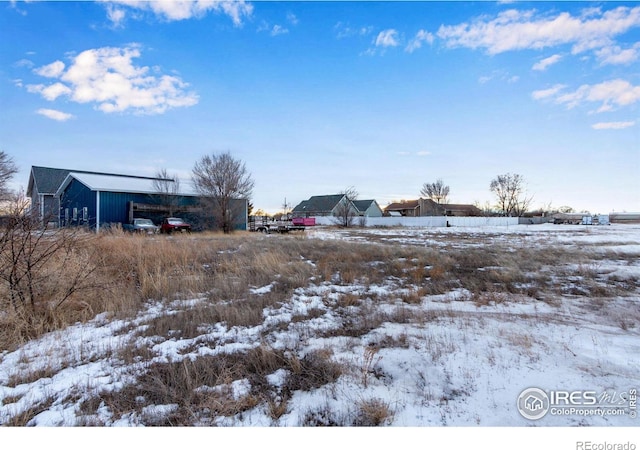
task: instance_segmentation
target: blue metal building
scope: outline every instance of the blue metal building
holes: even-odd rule
[[[160,194],[153,182],[161,179],[156,178],[122,175],[91,173],[69,172],[57,191],[56,196],[59,200],[59,222],[61,226],[85,226],[96,230],[116,224],[128,223],[136,217],[151,218],[157,224],[167,215],[163,203],[164,194]],[[173,202],[184,219],[200,225],[195,229],[211,228],[211,220],[202,220],[203,215],[199,196],[194,193],[182,193],[173,196]],[[239,229],[247,229],[248,213],[248,201],[244,199],[237,199],[234,206],[239,212],[234,228]],[[171,183],[173,180],[160,180]]]

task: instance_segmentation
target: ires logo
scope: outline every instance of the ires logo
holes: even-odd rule
[[[596,391],[575,391],[571,392],[567,391],[550,391],[549,393],[550,401],[553,406],[562,406],[566,405],[577,406],[590,406],[598,404],[598,395]]]
[[[523,391],[518,398],[517,403],[518,410],[523,417],[530,420],[538,420],[545,416],[549,411],[551,403],[550,404],[550,399],[546,392],[538,388],[528,388]]]
[[[599,393],[594,390],[576,390],[572,391],[562,390],[555,390],[545,391],[539,388],[532,387],[522,391],[517,400],[517,407],[520,414],[525,418],[531,420],[539,420],[548,414],[560,416],[576,415],[581,416],[596,416],[627,415],[632,419],[636,417],[636,388],[625,392],[605,391]]]

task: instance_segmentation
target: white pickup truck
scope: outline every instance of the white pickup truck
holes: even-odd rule
[[[123,230],[131,232],[138,233],[155,234],[159,232],[159,227],[154,224],[150,219],[135,218],[132,223],[123,225]]]

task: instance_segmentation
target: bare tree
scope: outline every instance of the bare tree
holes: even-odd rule
[[[482,215],[485,217],[489,217],[495,214],[493,212],[493,207],[489,201],[487,201],[483,204],[479,202],[481,201],[476,201],[475,200],[474,205],[475,206],[482,211]]]
[[[359,194],[355,188],[352,186],[345,189],[338,194],[344,195],[335,209],[334,214],[335,220],[337,224],[343,227],[348,228],[354,225],[355,217],[359,214],[353,203],[358,198]]]
[[[201,158],[195,165],[192,172],[192,178],[195,189],[203,198],[207,207],[212,207],[215,220],[215,225],[227,233],[231,232],[239,211],[234,206],[233,200],[242,198],[249,199],[254,186],[254,182],[244,163],[234,158],[228,151],[217,155],[207,155]]]
[[[12,177],[17,173],[18,169],[13,160],[10,156],[3,151],[0,151],[0,200],[7,200],[10,195],[10,189],[8,188],[8,184]]]
[[[523,215],[529,207],[533,198],[527,195],[525,187],[525,181],[523,175],[507,173],[496,177],[490,184],[490,190],[496,195],[497,201],[497,208],[502,215],[511,217],[514,216],[518,217]]]
[[[152,183],[153,188],[157,193],[159,199],[163,206],[167,208],[168,215],[172,217],[177,210],[180,202],[178,195],[180,192],[180,182],[177,175],[170,175],[166,169],[161,169],[156,172],[155,178]]]
[[[443,180],[439,178],[436,182],[432,183],[424,183],[420,193],[427,198],[431,199],[439,204],[444,204],[448,203],[448,198],[450,190],[449,186],[444,185]]]
[[[0,297],[0,311],[13,314],[24,319],[28,325],[44,323],[45,317],[74,299],[82,301],[79,293],[98,286],[92,279],[92,274],[97,270],[96,255],[90,254],[90,247],[83,244],[94,236],[77,227],[48,230],[40,227],[39,222],[27,214],[28,204],[23,194],[15,194],[10,204],[10,213],[2,223],[0,234],[0,285],[6,295]]]

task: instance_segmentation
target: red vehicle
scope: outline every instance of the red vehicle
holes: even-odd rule
[[[170,217],[163,220],[161,227],[161,232],[169,234],[175,232],[191,232],[191,225],[187,223],[181,218]]]

